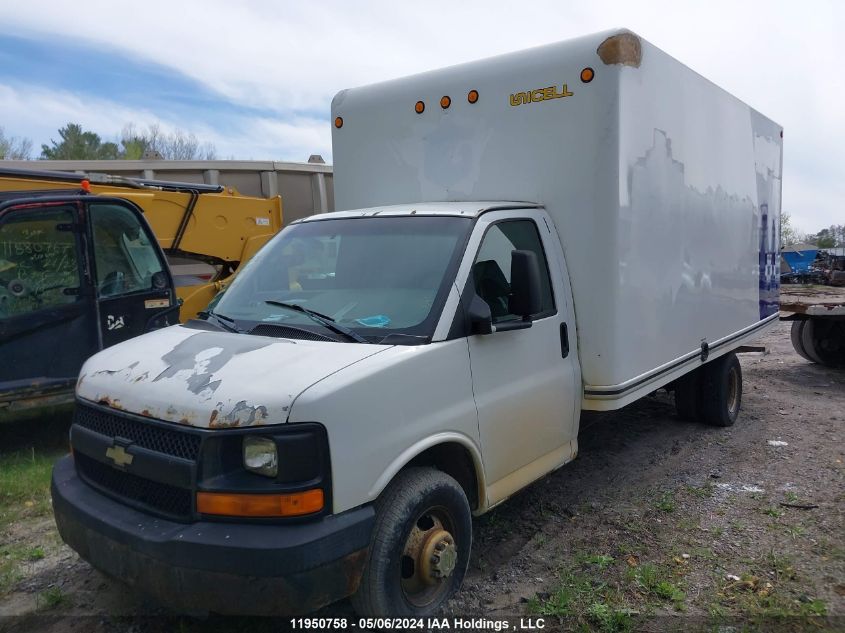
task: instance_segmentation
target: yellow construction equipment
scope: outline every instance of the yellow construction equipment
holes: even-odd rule
[[[82,190],[91,194],[121,198],[133,202],[142,210],[162,249],[168,257],[176,284],[176,292],[181,301],[180,320],[185,321],[204,309],[230,276],[276,233],[282,228],[282,204],[280,196],[261,198],[242,195],[233,188],[213,185],[136,179],[102,174],[83,175],[66,172],[0,169],[0,191],[35,192],[54,190],[58,193],[78,193]],[[201,274],[179,274],[186,261],[204,264]]]

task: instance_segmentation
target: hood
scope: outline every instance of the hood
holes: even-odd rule
[[[196,330],[182,326],[175,326],[135,338],[100,352],[88,360],[82,368],[76,391],[80,398],[152,418],[203,428],[221,428],[283,423],[287,420],[291,405],[300,393],[323,378],[367,357],[385,350],[389,346],[279,339],[224,332]]]

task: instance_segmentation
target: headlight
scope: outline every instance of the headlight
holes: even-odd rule
[[[273,438],[249,436],[244,436],[243,443],[243,457],[244,467],[248,470],[252,472],[270,477],[276,477],[278,472],[278,460],[276,444]]]

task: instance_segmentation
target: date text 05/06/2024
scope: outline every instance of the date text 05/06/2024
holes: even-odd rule
[[[528,618],[498,619],[453,617],[449,618],[362,618],[358,619],[340,618],[290,618],[291,629],[324,631],[329,630],[394,630],[398,631],[415,630],[433,631],[442,630],[469,631],[539,631],[545,629],[545,622],[543,618]]]

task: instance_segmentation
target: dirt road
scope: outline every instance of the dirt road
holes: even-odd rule
[[[845,476],[845,371],[813,366],[796,355],[789,342],[789,323],[783,323],[762,341],[769,353],[742,355],[745,384],[741,417],[733,428],[719,429],[678,421],[669,395],[662,391],[621,411],[586,420],[581,426],[579,458],[475,522],[473,555],[464,588],[447,608],[447,614],[483,614],[490,618],[521,615],[545,618],[546,629],[614,631],[637,630],[706,630],[739,622],[748,630],[845,630]],[[0,601],[0,617],[0,629],[61,631],[280,630],[284,621],[180,618],[146,602],[93,570],[58,541],[49,515],[37,515],[13,523],[0,536],[18,551],[39,547],[44,555],[19,564]],[[347,602],[323,609],[321,615],[353,616]]]

